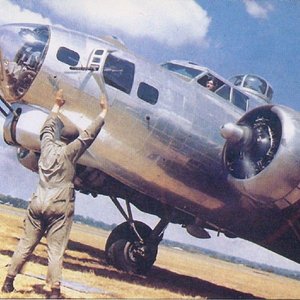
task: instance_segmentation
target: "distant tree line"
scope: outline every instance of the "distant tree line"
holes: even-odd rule
[[[200,253],[207,256],[229,262],[246,266],[250,268],[263,271],[272,273],[291,278],[295,279],[300,280],[300,272],[272,266],[262,263],[260,263],[237,257],[229,255],[212,250],[200,247],[194,245],[186,244],[181,243],[165,239],[161,243],[161,244],[175,249],[182,250],[192,253]]]
[[[4,204],[12,206],[19,208],[26,209],[28,205],[28,202],[22,199],[17,198],[6,195],[0,194],[0,204]]]
[[[115,224],[110,225],[101,221],[97,221],[89,217],[84,217],[80,215],[76,215],[74,216],[74,220],[76,223],[80,223],[89,225],[95,227],[100,228],[104,230],[109,231],[113,230],[117,225]]]
[[[78,223],[86,224],[91,226],[96,227],[103,229],[107,231],[111,231],[112,229],[116,227],[116,224],[109,225],[101,221],[97,221],[89,217],[84,217],[80,215],[75,215],[74,217],[74,221]],[[27,209],[28,205],[28,201],[27,201],[7,195],[0,194],[0,204],[4,204],[18,208],[25,209]]]

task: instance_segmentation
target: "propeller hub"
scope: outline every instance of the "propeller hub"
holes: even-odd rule
[[[226,124],[225,124],[221,127],[220,132],[223,138],[227,140],[229,142],[235,144],[240,143],[247,144],[251,141],[252,137],[252,132],[250,128],[246,126],[243,126],[232,123],[228,123]]]

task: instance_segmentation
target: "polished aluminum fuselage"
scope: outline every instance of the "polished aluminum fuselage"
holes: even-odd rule
[[[16,140],[24,148],[38,152],[40,128],[53,104],[57,88],[63,88],[66,102],[61,111],[66,128],[71,128],[71,132],[84,130],[100,111],[99,101],[100,89],[94,77],[99,71],[87,70],[92,53],[97,49],[134,64],[134,81],[129,94],[106,83],[106,87],[109,103],[109,108],[103,129],[92,145],[81,158],[79,163],[93,169],[97,169],[113,178],[131,191],[137,191],[140,197],[139,205],[146,212],[158,214],[156,208],[171,207],[183,213],[184,218],[191,215],[196,225],[213,229],[248,239],[299,261],[293,249],[299,249],[300,243],[295,244],[295,228],[298,215],[292,208],[287,211],[290,215],[283,211],[285,207],[277,206],[271,201],[262,201],[247,190],[242,179],[239,188],[235,188],[228,182],[228,173],[223,167],[223,151],[225,142],[220,133],[221,126],[227,123],[236,123],[246,112],[197,83],[197,78],[187,80],[158,65],[147,62],[128,51],[120,42],[106,39],[100,39],[80,33],[49,26],[50,31],[43,51],[45,55],[36,75],[29,71],[29,77],[34,78],[28,89],[15,89],[9,88],[7,73],[16,66],[18,60],[10,46],[4,44],[5,30],[0,31],[0,78],[1,96],[10,102],[15,102],[13,108],[21,107],[23,112],[15,128],[17,135]],[[58,59],[58,55],[60,47],[69,48],[80,56],[77,66],[82,68],[71,70],[69,65]],[[152,104],[140,98],[139,89],[141,82],[156,88],[159,94],[157,103]],[[288,199],[293,198],[290,204],[298,203],[298,180],[286,178],[285,173],[278,175],[278,187],[287,180],[292,183],[293,191]],[[290,124],[290,118],[295,122],[288,128],[296,128],[299,122],[296,113],[287,114],[284,123]],[[249,98],[248,110],[262,104],[258,100]],[[265,188],[263,183],[273,181],[269,174],[267,180],[261,180],[259,184],[260,190]],[[249,184],[255,191],[260,176],[256,176],[253,184]],[[289,153],[291,148],[285,148],[286,138],[282,142],[284,154]],[[149,200],[155,202],[156,210],[148,209]],[[14,117],[11,113],[6,120],[6,124],[12,124]],[[17,87],[18,81],[10,81],[12,86]],[[35,32],[25,29],[24,35]],[[295,155],[290,156],[290,162],[295,161]],[[22,70],[18,69],[16,73],[22,76]],[[130,191],[125,199],[130,201]],[[279,201],[286,201],[284,194]],[[166,205],[157,206],[157,201]],[[19,32],[15,31],[14,36],[18,37]],[[292,245],[291,249],[286,248],[287,244]],[[13,48],[14,44],[13,38],[10,42]],[[101,193],[101,185],[96,192]],[[14,67],[8,68],[9,62]],[[187,224],[184,220],[178,223]],[[40,30],[45,33],[45,27]]]
[[[85,67],[93,49],[113,49],[115,55],[135,63],[135,76],[132,89],[129,95],[113,87],[106,85],[110,105],[104,129],[93,144],[89,151],[94,160],[89,162],[90,166],[101,170],[127,185],[162,202],[170,204],[194,214],[195,209],[220,212],[229,200],[237,196],[228,185],[222,169],[222,152],[224,141],[219,130],[222,124],[234,122],[242,116],[243,111],[193,81],[185,81],[161,67],[142,60],[124,49],[118,49],[104,41],[80,34],[55,28],[51,32],[50,42],[45,60],[30,89],[23,98],[26,102],[50,109],[53,104],[54,93],[53,81],[64,90],[66,101],[62,113],[81,130],[99,113],[99,88],[90,72],[84,71],[71,71],[67,65],[57,60],[56,55],[59,47],[68,47],[80,54],[80,64]],[[153,106],[137,97],[137,88],[140,82],[145,82],[159,89],[158,102]]]

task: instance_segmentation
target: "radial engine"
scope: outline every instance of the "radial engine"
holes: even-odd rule
[[[256,201],[268,204],[272,203],[281,209],[288,207],[300,201],[300,113],[283,106],[266,105],[255,109],[247,113],[235,124],[229,123],[222,126],[221,131],[221,135],[227,140],[223,152],[223,163],[228,175],[229,182],[240,192]]]

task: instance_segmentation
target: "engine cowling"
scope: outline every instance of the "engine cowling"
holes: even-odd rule
[[[7,144],[11,145],[18,146],[35,151],[40,151],[40,132],[46,119],[47,119],[49,112],[43,109],[38,107],[20,103],[15,103],[11,106],[16,112],[18,116],[17,118],[13,113],[9,113],[5,120],[3,132],[4,139]],[[61,136],[64,140],[68,141],[73,140],[77,137],[79,133],[77,128],[69,121],[63,116],[61,116],[61,121],[62,119],[64,125]]]
[[[225,125],[221,132],[224,131],[223,135],[227,140],[223,152],[223,162],[228,174],[228,180],[239,191],[257,201],[267,203],[273,202],[278,208],[285,208],[299,201],[300,195],[300,113],[283,106],[277,106],[269,105],[267,106],[259,107],[247,113],[238,121],[236,125]]]
[[[13,104],[12,107],[17,113],[18,117],[11,113],[6,117],[4,125],[3,134],[4,139],[7,144],[15,146],[22,146],[23,148],[30,149],[36,151],[40,151],[40,140],[39,135],[43,125],[47,117],[48,113],[39,108],[34,107],[29,105],[19,104]]]

